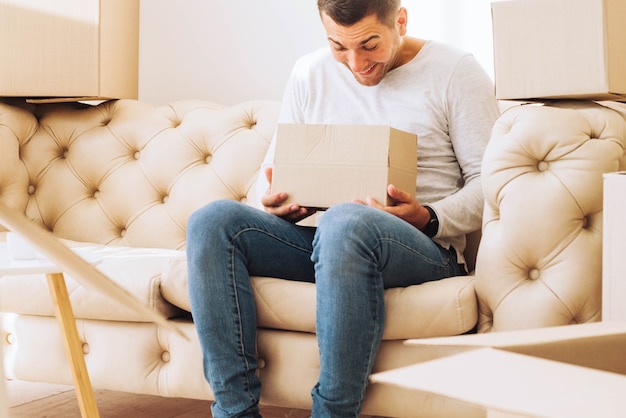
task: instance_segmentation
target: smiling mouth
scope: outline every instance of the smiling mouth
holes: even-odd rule
[[[362,75],[366,76],[372,73],[374,68],[375,68],[376,64],[377,63],[374,63],[368,68],[364,70],[359,72],[360,75]]]

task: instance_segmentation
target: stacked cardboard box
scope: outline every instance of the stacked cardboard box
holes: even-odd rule
[[[512,0],[492,2],[493,31],[496,97],[502,100],[551,99],[570,98],[597,100],[625,100],[626,95],[626,26],[622,23],[626,17],[626,3],[622,0]]]
[[[137,98],[138,91],[139,27],[139,0],[0,0],[0,96],[46,98],[55,101],[83,99]]]

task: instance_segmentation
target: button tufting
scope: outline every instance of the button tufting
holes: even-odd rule
[[[261,369],[265,368],[266,364],[265,360],[260,358],[258,360],[258,368]]]
[[[29,185],[28,188],[28,193],[29,195],[33,195],[35,192],[35,186],[33,185]]]
[[[537,167],[538,171],[543,172],[547,171],[549,167],[549,164],[545,161],[540,161]]]
[[[100,192],[99,190],[95,190],[93,193],[93,198],[96,199],[100,196]]]
[[[124,237],[126,234],[127,230],[125,228],[121,228],[119,233],[120,237]]]
[[[6,343],[9,345],[11,345],[15,343],[15,336],[12,334],[7,334],[6,337]]]
[[[529,279],[533,280],[537,280],[539,278],[540,274],[539,270],[535,268],[534,268],[530,270],[528,274]]]
[[[161,200],[163,204],[166,204],[168,202],[169,198],[169,196],[168,195],[164,195]]]
[[[139,160],[141,155],[140,151],[136,151],[133,156],[133,157],[135,160]]]
[[[209,155],[206,155],[204,159],[206,164],[207,164],[211,163],[213,156],[211,154],[207,154]]]
[[[167,351],[163,351],[161,355],[161,360],[166,363],[170,361],[170,353]]]
[[[82,346],[82,350],[83,354],[89,354],[90,350],[90,347],[88,343],[83,343]]]

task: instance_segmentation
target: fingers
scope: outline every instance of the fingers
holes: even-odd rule
[[[270,186],[270,190],[271,189],[272,177],[273,171],[272,167],[267,167],[265,170],[265,175],[268,182]]]
[[[266,207],[266,211],[280,217],[287,218],[291,219],[292,218],[300,216],[306,213],[307,209],[300,206],[296,204],[285,204],[287,205],[270,206]]]
[[[392,184],[387,185],[387,193],[392,199],[398,203],[412,203],[415,201],[415,197],[409,193],[403,191],[399,189]]]
[[[268,189],[261,199],[261,203],[266,207],[276,207],[281,205],[287,200],[288,196],[287,194],[283,192],[275,193],[271,193],[271,189]]]
[[[271,188],[273,171],[271,167],[267,167],[264,172],[266,178],[270,186],[260,200],[266,212],[285,219],[291,222],[297,222],[311,215],[317,210],[304,207],[294,203],[290,204],[284,204],[288,197],[288,194],[283,192],[273,193]]]
[[[399,189],[390,183],[387,187],[387,192],[390,197],[396,202],[396,206],[404,204],[414,204],[415,202],[414,196]],[[387,207],[382,204],[372,197],[368,197],[363,200],[361,199],[353,199],[352,202],[386,210],[390,209],[393,211],[392,207]]]
[[[270,212],[269,208],[277,207],[281,205],[285,202],[288,197],[286,193],[282,192],[276,193],[272,193],[272,189],[271,185],[272,179],[272,175],[273,171],[271,167],[267,167],[264,172],[267,180],[269,184],[269,186],[265,193],[261,198],[261,203],[266,209],[266,211]]]
[[[285,205],[273,206],[265,207],[266,212],[282,218],[286,220],[294,223],[299,221],[311,215],[317,211],[310,208],[302,207],[296,204],[287,204]]]
[[[318,210],[311,208],[309,208],[299,207],[297,211],[292,211],[289,215],[282,217],[285,219],[289,221],[294,223],[299,222],[299,221],[308,217],[313,214]]]
[[[301,205],[295,203],[285,204],[285,203],[288,198],[288,194],[284,192],[271,193],[271,188],[266,191],[266,193],[261,197],[261,202],[266,212],[285,219],[292,222],[296,222],[309,216],[315,212],[315,210],[299,206]],[[267,169],[266,174],[269,181],[271,177],[271,169]]]

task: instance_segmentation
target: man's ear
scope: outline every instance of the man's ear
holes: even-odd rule
[[[407,11],[405,7],[401,7],[398,11],[398,13],[396,21],[396,26],[400,35],[401,36],[402,36],[406,35],[407,31],[407,24],[408,20]]]

